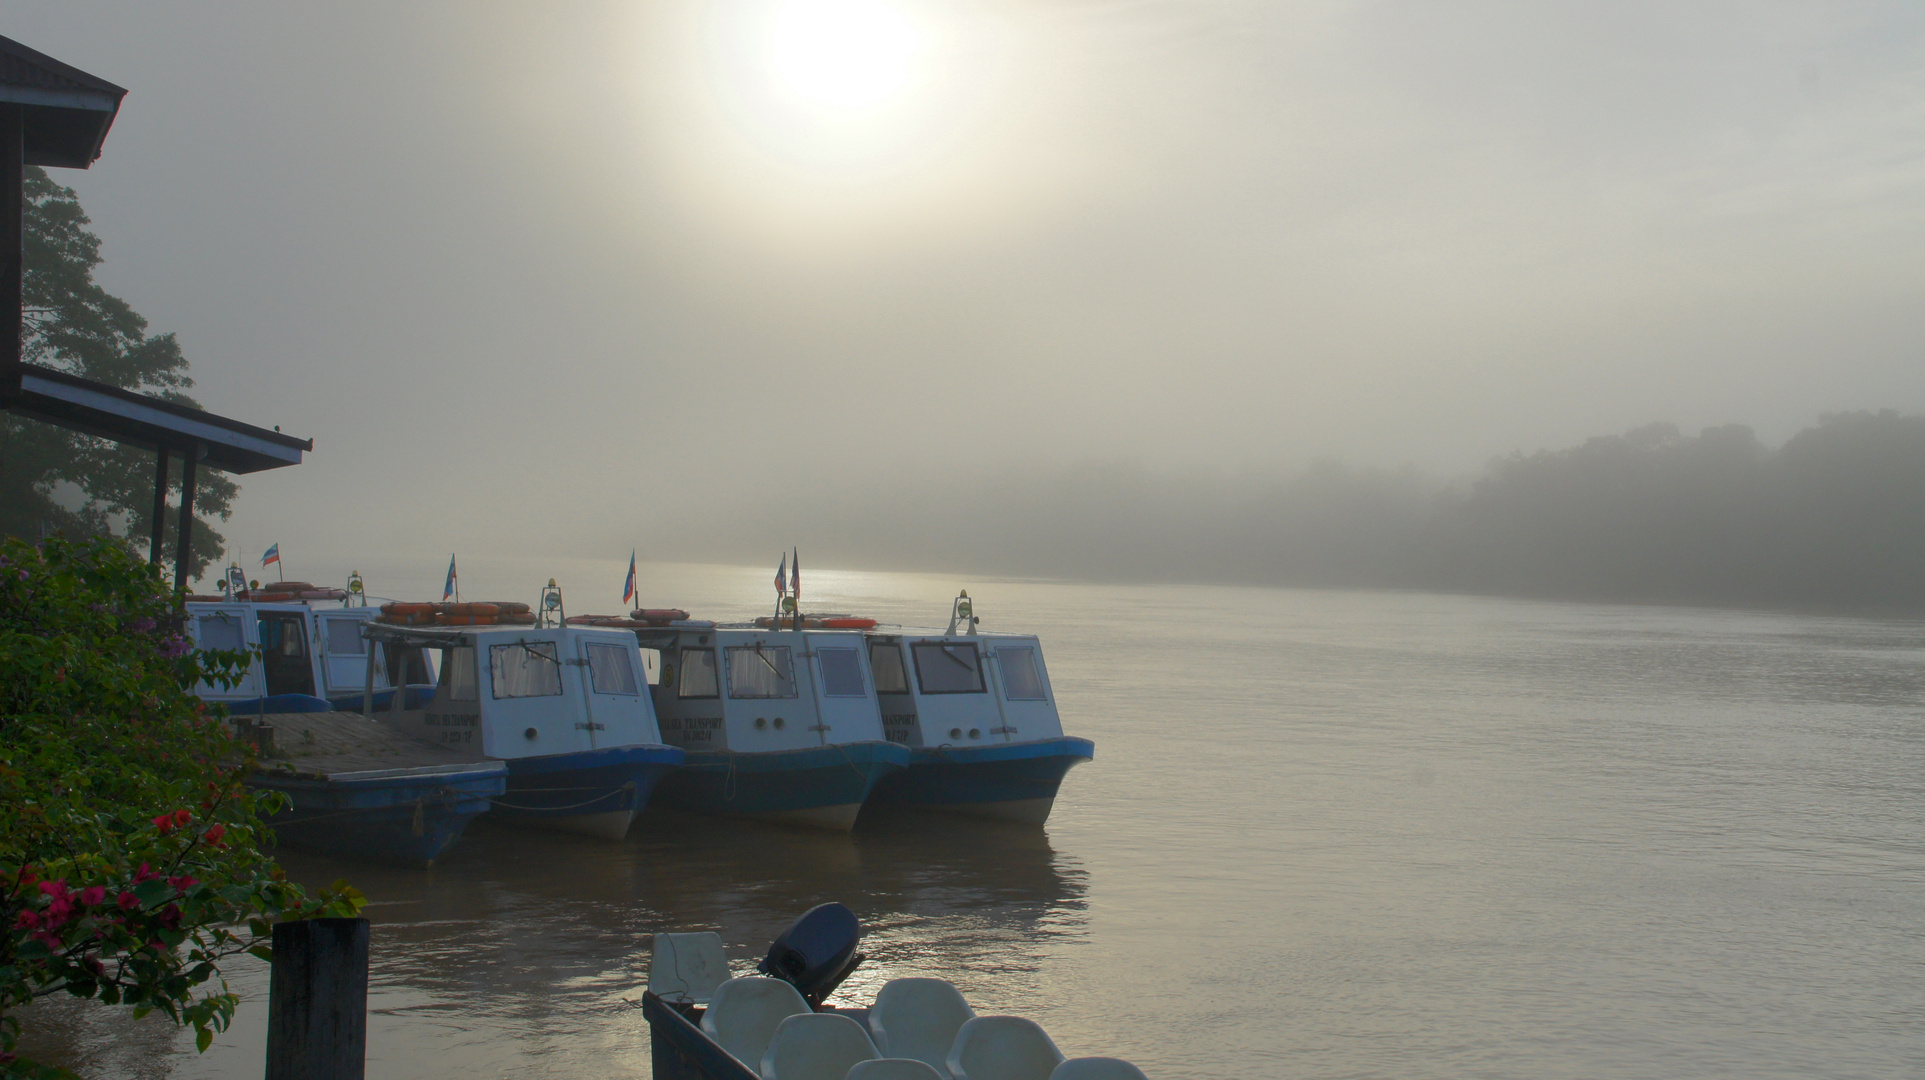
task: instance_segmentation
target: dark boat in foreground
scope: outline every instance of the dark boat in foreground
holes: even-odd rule
[[[719,935],[711,933],[656,934],[643,1012],[651,1031],[652,1076],[659,1080],[1144,1080],[1144,1074],[1130,1063],[1107,1057],[1065,1058],[1042,1028],[1021,1016],[977,1016],[954,986],[937,978],[899,978],[884,984],[871,1007],[825,1005],[825,1000],[862,962],[859,921],[847,907],[831,902],[809,910],[775,941],[753,975],[730,978]]]

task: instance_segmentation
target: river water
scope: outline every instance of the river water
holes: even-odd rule
[[[1157,1078],[1899,1077],[1925,1075],[1925,625],[1909,622],[1368,592],[1165,586],[1112,587],[810,571],[808,605],[924,624],[943,618],[956,585],[968,585],[985,627],[1040,632],[1067,731],[1096,740],[1097,760],[1071,772],[1046,830],[937,817],[861,821],[851,837],[650,813],[622,845],[477,825],[431,872],[398,871],[283,853],[291,874],[316,883],[347,876],[374,900],[369,1077],[610,1079],[648,1076],[648,1036],[638,1008],[650,931],[717,929],[740,969],[796,914],[823,899],[847,902],[866,922],[868,960],[842,994],[864,1004],[888,977],[949,977],[980,1011],[1033,1016],[1069,1055],[1121,1055]],[[34,1046],[99,1077],[252,1078],[261,1075],[265,968],[249,960],[233,980],[247,1000],[238,1023],[204,1055],[165,1025],[75,1002],[36,1009]],[[768,591],[769,570],[645,566],[644,598],[716,618],[749,615]],[[466,593],[532,594],[535,572],[499,564]],[[440,569],[390,576],[418,596],[439,596]],[[619,582],[624,566],[580,564],[575,580]]]

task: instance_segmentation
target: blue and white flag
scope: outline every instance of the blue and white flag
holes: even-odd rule
[[[624,586],[622,600],[624,604],[632,603],[636,598],[636,555],[633,548],[631,554],[631,560]]]
[[[774,586],[779,596],[786,596],[788,591],[787,574],[788,557],[785,552],[774,579]]]
[[[456,595],[457,587],[457,573],[455,556],[451,554],[450,564],[444,584],[443,602],[448,601]]]
[[[278,548],[278,541],[265,551],[261,560],[261,565],[264,567],[271,564],[278,563],[280,559]]]

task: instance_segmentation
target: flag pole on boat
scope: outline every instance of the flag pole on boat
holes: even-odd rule
[[[443,603],[452,599],[459,602],[459,586],[455,555],[451,553],[450,563],[444,585]]]
[[[799,631],[802,627],[802,613],[800,599],[799,566],[799,549],[796,549],[790,560],[790,568],[791,592],[795,605],[791,628]]]
[[[771,622],[771,627],[780,630],[780,618],[783,612],[783,602],[787,595],[787,557],[786,552],[783,556],[774,579],[774,584],[777,594],[774,613]]]
[[[628,569],[623,589],[622,603],[632,607],[637,598],[636,583],[636,549],[632,548],[630,565]]]
[[[284,569],[278,549],[278,540],[264,552],[262,559],[262,567],[271,564],[276,565],[278,578],[281,581],[285,581]]]

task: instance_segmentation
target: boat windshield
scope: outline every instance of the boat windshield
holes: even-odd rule
[[[797,696],[788,647],[758,646],[737,646],[726,649],[730,698],[792,698]]]
[[[446,688],[450,701],[478,701],[478,692],[475,649],[470,646],[449,650],[441,671],[441,685]]]
[[[979,654],[973,642],[916,642],[912,647],[921,691],[926,694],[980,693],[985,691]]]
[[[594,691],[600,694],[639,696],[639,691],[633,665],[628,657],[632,651],[615,645],[590,643],[585,647]]]
[[[719,698],[719,683],[717,677],[715,652],[709,648],[686,647],[681,649],[677,688],[678,698]]]
[[[1046,697],[1034,647],[1008,647],[993,650],[1001,668],[1005,695],[1009,700],[1045,700]]]
[[[855,648],[825,647],[816,651],[823,678],[823,694],[830,697],[866,697],[864,681],[862,677],[859,653]]]
[[[529,641],[491,646],[492,693],[496,699],[559,695],[563,693],[560,678],[558,652],[555,642]]]
[[[198,647],[203,650],[239,651],[245,648],[239,620],[231,614],[203,616],[198,619]]]
[[[900,649],[895,643],[872,642],[870,646],[871,664],[878,694],[907,694],[910,688]]]

